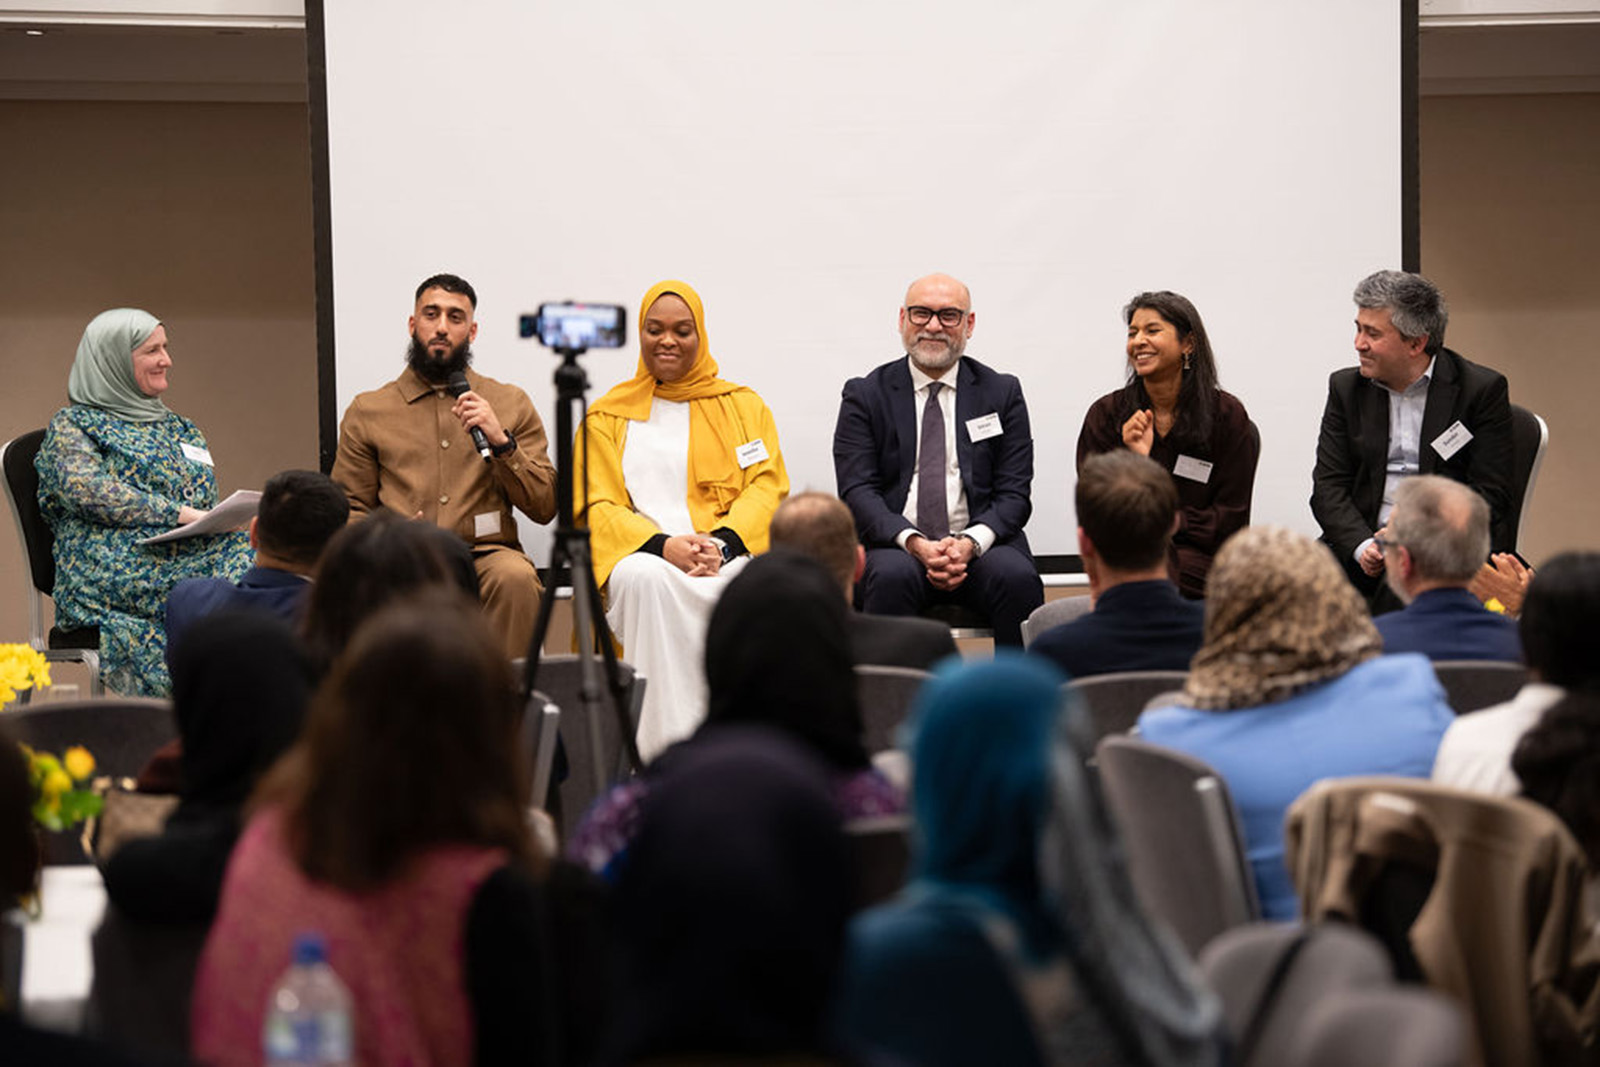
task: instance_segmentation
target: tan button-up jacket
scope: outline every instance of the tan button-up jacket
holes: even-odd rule
[[[354,517],[382,506],[408,517],[417,515],[459,535],[470,545],[502,545],[520,549],[512,507],[543,524],[555,516],[555,470],[548,457],[546,433],[529,397],[522,389],[467,370],[469,386],[488,401],[502,425],[515,437],[516,449],[486,463],[475,450],[469,435],[451,411],[455,401],[442,386],[432,385],[408,368],[398,379],[354,398],[342,421],[332,478],[346,490]]]

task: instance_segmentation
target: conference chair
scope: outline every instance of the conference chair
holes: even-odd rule
[[[859,910],[886,901],[895,895],[905,884],[910,864],[911,817],[907,815],[892,815],[851,820],[844,827],[856,874],[855,910]]]
[[[1095,747],[1099,777],[1108,810],[1119,830],[1127,856],[1130,879],[1145,912],[1169,926],[1192,957],[1198,955],[1208,942],[1227,929],[1258,919],[1260,911],[1253,875],[1245,856],[1238,817],[1225,783],[1210,766],[1188,755],[1132,738],[1113,736],[1102,738]]]
[[[1513,484],[1511,488],[1508,524],[1515,540],[1514,545],[1522,545],[1522,526],[1531,502],[1544,455],[1549,443],[1548,425],[1542,417],[1516,404],[1511,404]]]
[[[1285,856],[1306,921],[1334,920],[1361,925],[1383,943],[1401,980],[1414,979],[1458,1002],[1468,1014],[1472,1062],[1487,1067],[1523,1067],[1587,1061],[1593,1050],[1585,1045],[1600,1024],[1600,991],[1593,979],[1600,970],[1600,949],[1586,897],[1588,866],[1584,852],[1556,815],[1531,801],[1469,792],[1414,778],[1360,777],[1320,781],[1292,804],[1285,823]]]
[[[921,612],[921,616],[947,624],[954,640],[993,639],[992,621],[980,612],[959,604],[942,603],[930,605]]]
[[[931,676],[929,672],[913,668],[882,665],[856,665],[855,670],[857,695],[863,722],[863,740],[869,754],[874,754],[898,747],[898,732],[924,682]]]
[[[1140,714],[1155,698],[1182,690],[1188,675],[1183,671],[1152,671],[1123,672],[1091,676],[1066,682],[1064,688],[1081,699],[1087,711],[1095,739],[1128,732],[1133,728]]]
[[[521,718],[519,733],[523,750],[530,755],[531,778],[528,805],[532,808],[541,808],[547,803],[558,744],[561,713],[559,707],[539,690],[534,690],[530,695]]]
[[[1021,623],[1021,634],[1024,647],[1029,647],[1041,633],[1058,625],[1072,621],[1091,611],[1093,606],[1093,598],[1087,594],[1062,597],[1048,601],[1037,608]]]
[[[1300,1062],[1289,1051],[1301,1043],[1306,1010],[1339,991],[1394,986],[1394,977],[1385,948],[1371,934],[1346,924],[1324,923],[1308,926],[1254,921],[1220,933],[1205,946],[1197,962],[1206,982],[1221,999],[1225,1025],[1232,1038],[1237,1067],[1269,1067]]]
[[[29,644],[50,662],[81,662],[88,670],[91,696],[99,697],[103,692],[99,666],[99,627],[65,630],[52,625],[46,632],[43,621],[45,597],[53,595],[55,568],[53,553],[53,534],[38,505],[38,477],[34,462],[46,432],[41,429],[22,434],[6,443],[0,451],[0,466],[3,470],[6,493],[27,563],[27,600],[29,608]],[[24,690],[20,698],[24,703],[31,697],[31,690]]]
[[[1528,679],[1528,669],[1521,663],[1494,661],[1451,660],[1433,662],[1434,670],[1447,695],[1448,702],[1457,714],[1464,714],[1507,701],[1513,698]]]
[[[1282,1061],[1308,1067],[1447,1067],[1466,1067],[1473,1062],[1469,1057],[1469,1032],[1465,1016],[1458,1004],[1434,991],[1416,987],[1341,989],[1320,1002],[1310,1005],[1288,1059]]]
[[[96,760],[95,777],[135,777],[157,750],[178,736],[170,700],[111,697],[76,701],[51,702],[17,707],[0,714],[0,739],[21,743],[59,756],[68,748],[79,744],[87,748]],[[89,863],[77,830],[43,834],[47,863]]]
[[[563,842],[567,840],[593,802],[629,774],[626,745],[618,731],[609,691],[604,692],[599,724],[602,766],[608,768],[608,779],[596,782],[590,728],[580,697],[582,681],[579,658],[573,654],[545,654],[539,660],[538,687],[560,711],[558,736],[565,755],[565,777],[554,783],[555,813]],[[618,661],[630,727],[636,734],[647,679],[624,661]],[[513,661],[519,678],[523,669],[523,660]]]

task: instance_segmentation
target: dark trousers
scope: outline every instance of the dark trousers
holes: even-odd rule
[[[996,645],[1021,646],[1020,624],[1043,602],[1043,586],[1031,557],[1008,545],[996,544],[969,564],[965,580],[953,591],[938,590],[929,582],[925,569],[917,558],[899,547],[868,549],[865,570],[856,590],[859,606],[866,613],[888,615],[916,615],[929,606],[942,603],[957,603],[986,617],[993,631]]]

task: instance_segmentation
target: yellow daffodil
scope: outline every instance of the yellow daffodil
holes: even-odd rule
[[[41,784],[41,792],[48,798],[56,798],[72,788],[72,778],[58,766],[46,773]]]
[[[66,750],[62,758],[62,765],[69,776],[75,781],[82,781],[92,775],[96,765],[92,755],[84,746],[73,746]]]

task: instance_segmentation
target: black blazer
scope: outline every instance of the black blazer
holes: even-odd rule
[[[1485,498],[1491,510],[1491,543],[1495,552],[1513,548],[1514,532],[1509,529],[1509,507],[1513,483],[1511,417],[1507,380],[1502,374],[1471,362],[1444,348],[1437,355],[1421,424],[1419,472],[1443,475],[1471,486]],[[1348,571],[1356,548],[1375,532],[1383,494],[1389,439],[1389,394],[1353,367],[1333,372],[1319,436],[1310,503],[1323,537]],[[1445,461],[1430,444],[1458,420],[1473,434],[1472,440]]]
[[[896,535],[914,525],[903,514],[916,464],[917,412],[908,358],[903,356],[845,384],[833,444],[838,494],[852,510],[862,542],[869,548],[894,546]],[[1009,544],[1031,557],[1022,529],[1031,514],[1031,481],[1033,473],[1033,443],[1026,404],[1017,377],[993,371],[970,357],[962,357],[957,367],[956,412],[957,457],[968,506],[970,525],[984,524],[994,531],[997,544]],[[973,443],[967,421],[991,413],[999,415],[1001,434]]]

